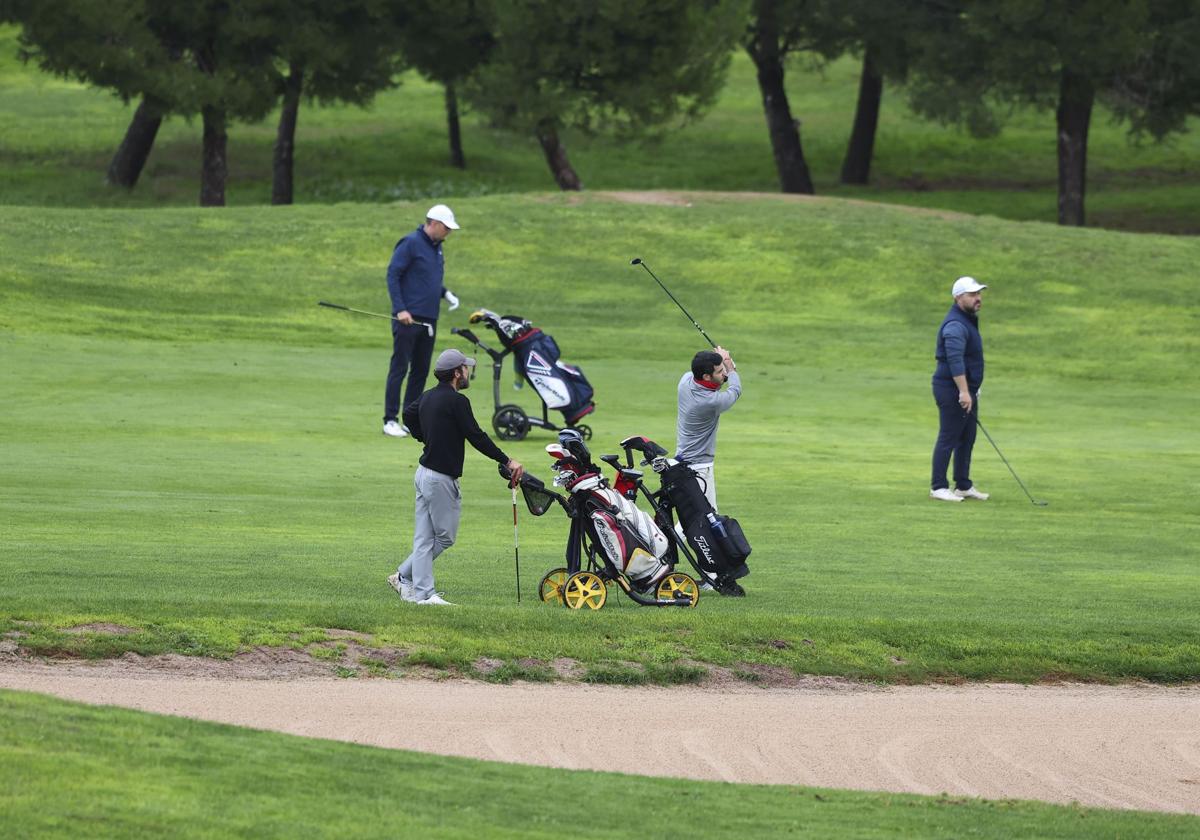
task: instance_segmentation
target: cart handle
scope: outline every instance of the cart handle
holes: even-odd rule
[[[451,327],[451,333],[462,337],[478,347],[485,352],[489,354],[494,361],[499,361],[511,351],[507,350],[500,352],[494,350],[482,342],[470,329],[465,328]]]

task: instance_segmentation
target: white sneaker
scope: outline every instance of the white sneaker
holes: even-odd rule
[[[425,599],[420,601],[414,602],[420,605],[445,606],[454,606],[456,605],[443,599],[438,593],[434,593]]]
[[[951,502],[960,502],[964,499],[948,488],[939,488],[930,491],[929,498]]]
[[[406,437],[408,434],[407,430],[395,420],[388,420],[383,427],[383,434],[393,437]]]
[[[413,601],[412,586],[411,582],[406,582],[400,579],[398,573],[390,575],[387,579],[388,583],[401,597],[405,601]]]
[[[976,487],[972,487],[965,490],[959,490],[957,489],[953,491],[956,496],[965,499],[970,498],[983,501],[990,499],[990,494],[979,491]]]

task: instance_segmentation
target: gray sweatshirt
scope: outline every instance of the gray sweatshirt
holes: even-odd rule
[[[739,375],[736,370],[730,373],[725,391],[711,390],[697,383],[690,371],[681,378],[678,387],[677,444],[676,459],[698,464],[714,463],[717,430],[720,414],[727,410],[739,399],[742,389]]]

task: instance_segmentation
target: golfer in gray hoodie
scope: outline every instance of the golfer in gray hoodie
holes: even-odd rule
[[[733,406],[741,395],[742,390],[740,378],[730,354],[722,347],[696,353],[692,361],[691,371],[683,376],[678,385],[677,444],[675,459],[688,462],[704,486],[706,496],[715,510],[717,506],[714,470],[716,439],[720,415]],[[725,390],[721,391],[722,384],[727,384]]]

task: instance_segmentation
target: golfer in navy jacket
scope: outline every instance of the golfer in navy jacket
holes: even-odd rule
[[[387,282],[392,314],[393,349],[385,391],[384,434],[402,438],[408,433],[398,420],[401,411],[400,394],[404,378],[409,376],[403,406],[420,398],[426,384],[435,338],[440,301],[444,297],[453,311],[459,305],[458,298],[444,286],[444,261],[442,244],[452,231],[459,229],[453,213],[446,205],[438,204],[427,211],[425,223],[399,241],[395,247],[387,271]]]
[[[960,503],[964,498],[987,500],[990,495],[975,488],[970,477],[971,456],[976,437],[979,389],[984,379],[983,343],[978,324],[978,313],[982,305],[981,292],[988,287],[967,276],[957,278],[952,288],[954,303],[939,328],[936,347],[937,366],[932,378],[933,395],[939,411],[940,427],[932,458],[931,499]],[[953,474],[955,487],[951,491],[946,476],[952,455],[954,463]]]

